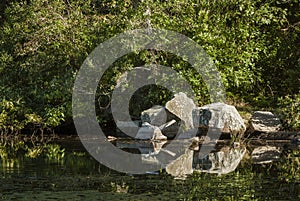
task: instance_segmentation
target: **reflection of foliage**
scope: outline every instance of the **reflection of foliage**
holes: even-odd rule
[[[294,150],[289,153],[286,154],[279,163],[278,166],[278,170],[279,178],[284,181],[289,182],[300,182],[300,150]]]
[[[73,152],[72,155],[79,157],[81,157],[86,156],[86,152]]]
[[[5,168],[20,168],[21,164],[22,161],[16,158],[14,159],[2,159],[2,166]]]
[[[18,188],[26,189],[25,192],[32,192],[32,186],[38,186],[49,192],[49,187],[55,191],[73,192],[78,190],[87,192],[91,189],[96,190],[104,197],[107,195],[108,200],[113,200],[117,197],[121,200],[152,200],[216,200],[299,200],[298,194],[300,177],[299,160],[300,150],[288,151],[281,161],[272,164],[260,165],[251,165],[250,160],[246,158],[235,171],[229,174],[219,176],[215,174],[197,173],[190,175],[184,180],[177,180],[163,172],[158,175],[130,175],[121,173],[117,173],[101,165],[88,154],[81,152],[69,152],[58,145],[52,144],[43,146],[43,153],[35,159],[29,158],[24,158],[23,154],[13,159],[9,159],[1,160],[2,167],[9,168],[22,169],[24,161],[36,163],[38,161],[38,168],[47,174],[47,179],[43,180],[31,179],[33,185],[26,185],[30,182],[24,182],[24,178],[13,179],[7,178],[9,184],[16,181],[22,183]],[[49,164],[48,157],[53,159]],[[63,163],[57,161],[63,161]]]
[[[5,142],[1,142],[0,145],[0,156],[2,159],[6,159],[15,158],[17,157],[17,153],[21,151],[26,149],[26,145],[25,144],[23,141],[18,141],[12,140],[14,141]]]
[[[65,149],[62,149],[59,145],[55,144],[48,144],[50,145],[46,145],[46,154],[45,152],[46,157],[49,161],[62,162],[60,161],[64,160],[65,154]]]
[[[212,174],[200,173],[195,173],[188,178],[181,187],[177,186],[182,193],[182,200],[212,200],[213,197],[216,200],[286,200],[287,198],[292,199],[299,200],[298,194],[298,187],[294,184],[298,184],[300,180],[300,157],[299,159],[300,150],[294,150],[285,155],[281,160],[275,163],[260,165],[251,164],[250,159],[244,159],[235,172],[226,175],[216,176]]]
[[[42,154],[43,152],[43,146],[35,146],[30,148],[28,147],[27,146],[27,151],[25,155],[27,157],[32,158],[36,158]]]
[[[14,159],[18,157],[18,153],[24,154],[26,158],[33,158],[31,159],[37,158],[41,156],[45,156],[49,161],[57,162],[63,160],[65,156],[65,149],[62,149],[59,145],[55,144],[49,144],[43,143],[35,144],[34,142],[28,143],[26,143],[22,140],[15,138],[17,139],[11,140],[3,140],[3,141],[0,145],[0,155],[1,159]],[[79,155],[81,154],[82,155],[80,152]]]

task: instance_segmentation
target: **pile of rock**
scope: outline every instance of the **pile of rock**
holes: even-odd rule
[[[180,92],[174,96],[174,98],[167,102],[165,106],[156,105],[142,112],[140,120],[133,122],[125,122],[117,121],[117,128],[124,133],[136,133],[135,138],[143,140],[150,140],[183,139],[192,138],[196,136],[206,136],[209,140],[219,139],[224,134],[237,141],[244,137],[245,131],[252,138],[258,137],[264,139],[276,139],[276,136],[282,139],[288,139],[300,137],[300,133],[282,133],[279,131],[282,126],[281,122],[278,116],[268,111],[255,111],[250,119],[248,129],[245,125],[244,120],[234,106],[223,103],[214,103],[198,107],[196,105],[185,93]]]
[[[184,129],[189,129],[193,128],[192,110],[197,108],[192,99],[188,98],[185,93],[177,93],[174,98],[166,103],[166,106],[161,106],[157,105],[150,108],[146,110],[141,113],[141,119],[140,123],[133,124],[128,122],[117,122],[117,127],[123,131],[132,132],[136,131],[135,139],[148,140],[161,140],[172,139],[179,133],[184,131]],[[142,125],[138,127],[137,131],[128,129],[129,127],[136,128],[138,124]]]
[[[204,107],[197,107],[195,103],[184,93],[181,92],[177,94],[176,93],[173,99],[167,102],[165,106],[159,106],[157,105],[142,112],[140,122],[135,123],[117,122],[117,126],[122,130],[130,131],[129,127],[136,128],[131,130],[131,132],[137,132],[135,139],[149,140],[147,139],[156,140],[161,140],[177,138],[191,138],[200,134],[208,137],[211,139],[218,139],[222,133],[227,133],[236,138],[236,137],[241,138],[246,130],[246,127],[243,120],[234,106],[231,106],[224,103],[215,103],[203,106]]]

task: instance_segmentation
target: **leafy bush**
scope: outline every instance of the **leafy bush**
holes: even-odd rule
[[[24,118],[22,114],[24,107],[22,102],[20,99],[16,101],[4,99],[0,101],[0,112],[1,110],[0,117],[0,129],[1,135],[5,135],[18,133],[23,127],[24,129]]]
[[[284,120],[284,125],[287,129],[298,130],[300,129],[300,94],[296,94],[298,95],[291,96],[287,96],[279,98],[278,102],[279,112]]]
[[[25,127],[44,128],[53,128],[72,120],[71,101],[73,83],[77,72],[85,58],[97,45],[114,36],[127,30],[150,27],[172,30],[186,35],[202,46],[211,57],[220,72],[222,79],[227,91],[231,96],[251,101],[258,97],[283,97],[288,94],[298,94],[300,83],[299,48],[300,44],[299,33],[300,9],[297,0],[287,1],[267,1],[239,0],[217,1],[205,0],[201,1],[173,0],[167,1],[147,0],[143,1],[81,0],[66,1],[62,0],[21,0],[19,1],[5,1],[1,5],[0,24],[1,28],[0,37],[0,96],[3,100],[0,115],[0,131],[5,132],[14,132]],[[127,55],[115,62],[102,78],[97,94],[96,100],[103,102],[102,98],[107,98],[114,89],[118,77],[126,71],[136,66],[153,63],[169,66],[186,78],[191,85],[195,93],[199,105],[210,102],[206,87],[201,78],[183,59],[169,53],[150,50],[145,50]],[[149,105],[165,102],[170,96],[169,92],[153,87],[139,91]],[[131,111],[133,115],[137,115],[144,108],[132,106]],[[12,103],[13,108],[4,108],[8,100]],[[99,116],[99,122],[103,121],[103,117]],[[146,10],[151,11],[146,15]],[[153,99],[157,99],[154,104]]]

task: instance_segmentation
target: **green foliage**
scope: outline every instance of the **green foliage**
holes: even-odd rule
[[[227,93],[231,96],[255,103],[256,99],[270,100],[265,98],[270,96],[281,97],[298,93],[300,84],[299,36],[300,28],[299,2],[295,0],[289,1],[275,1],[231,0],[225,1],[205,0],[201,1],[173,0],[168,1],[148,0],[143,1],[81,0],[68,1],[60,0],[30,0],[12,1],[4,1],[1,5],[0,27],[0,95],[1,99],[0,128],[1,133],[13,133],[23,128],[43,129],[54,128],[65,122],[70,122],[72,118],[71,109],[71,99],[73,83],[77,72],[85,58],[100,43],[113,36],[126,30],[151,27],[173,30],[189,37],[201,45],[213,60],[221,74]],[[114,63],[101,80],[96,98],[100,103],[111,94],[120,75],[136,66],[140,66],[151,63],[155,63],[171,67],[188,80],[194,90],[197,102],[201,105],[209,102],[209,97],[206,86],[199,74],[195,72],[187,62],[169,53],[150,50],[145,50],[140,52],[128,54]],[[169,92],[153,87],[148,87],[147,90],[140,90],[136,97],[142,96],[146,106],[158,103],[162,104],[171,96]],[[143,107],[133,105],[131,111],[133,116],[137,116]],[[4,106],[9,101],[13,108]],[[104,121],[105,117],[99,116],[99,121]]]
[[[87,55],[91,48],[91,44],[93,40],[90,27],[88,23],[89,19],[95,16],[84,16],[85,8],[80,5],[84,2],[77,1],[67,5],[62,1],[56,0],[51,2],[45,1],[37,1],[12,3],[5,11],[5,21],[2,26],[3,30],[0,35],[1,39],[1,54],[0,55],[1,65],[0,69],[1,73],[0,94],[7,99],[17,100],[12,102],[17,105],[18,97],[21,97],[23,106],[19,108],[19,114],[30,126],[31,122],[41,128],[58,126],[66,117],[71,118],[71,92],[76,70],[81,64],[83,60]],[[21,120],[12,115],[10,118],[24,124]],[[97,26],[96,20],[94,20],[95,26]],[[20,129],[20,127],[15,127],[15,129]]]
[[[284,124],[287,129],[298,130],[300,129],[300,94],[296,94],[298,95],[291,96],[287,96],[279,98],[278,103],[278,113],[281,114],[282,118],[283,120],[284,118]]]
[[[19,132],[24,126],[24,120],[22,116],[22,112],[24,109],[23,103],[20,99],[16,101],[9,100],[3,99],[0,103],[0,112],[1,110],[0,117],[0,129],[1,135],[6,135],[12,133]]]

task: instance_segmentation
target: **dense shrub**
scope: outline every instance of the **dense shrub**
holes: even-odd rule
[[[163,1],[151,0],[140,1],[88,0],[74,0],[70,1],[58,0],[22,0],[18,1],[3,1],[1,5],[0,60],[0,96],[2,100],[0,126],[0,130],[5,130],[8,126],[12,130],[17,130],[30,125],[34,125],[40,128],[53,128],[64,123],[72,122],[71,107],[71,100],[73,83],[77,72],[85,58],[100,43],[113,36],[126,30],[142,28],[149,26],[171,30],[184,34],[200,44],[211,57],[220,72],[229,97],[239,98],[253,103],[259,99],[271,99],[276,102],[277,98],[299,93],[300,79],[299,23],[300,19],[299,4],[298,0],[286,1],[225,0],[220,1],[212,0],[194,1],[180,0]],[[189,65],[180,58],[165,52],[146,50],[136,53],[129,54],[118,60],[114,64],[102,79],[97,92],[97,101],[110,95],[119,76],[127,70],[149,63],[157,63],[171,67],[185,77],[193,87],[199,105],[209,102],[207,90],[200,76],[191,69]],[[149,87],[149,90],[140,90],[148,105],[156,104],[165,102],[170,96],[168,92]],[[144,108],[139,106],[130,110],[135,116]],[[6,107],[7,101],[17,109]],[[146,10],[151,11],[148,15],[145,15]],[[103,117],[99,116],[99,121],[103,121]],[[152,101],[155,96],[156,101]]]

